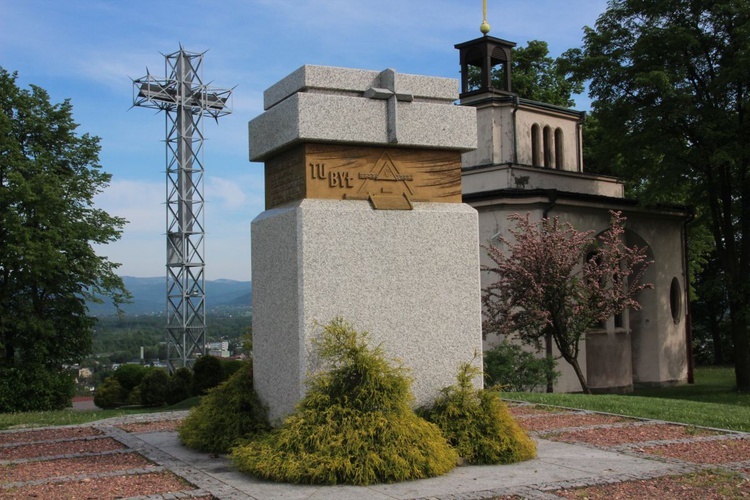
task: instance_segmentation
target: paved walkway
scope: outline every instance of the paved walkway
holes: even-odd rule
[[[258,480],[233,471],[226,459],[190,451],[180,445],[175,433],[159,433],[129,435],[127,444],[148,457],[157,450],[166,466],[197,486],[219,498],[253,498],[265,500],[287,499],[372,500],[429,498],[434,499],[475,499],[518,494],[530,498],[548,497],[543,492],[573,485],[599,484],[608,480],[618,481],[654,477],[687,471],[685,466],[672,464],[574,445],[538,439],[538,458],[527,462],[503,466],[471,466],[459,467],[445,475],[434,478],[393,484],[383,484],[364,487],[342,486],[310,486],[273,483]]]
[[[703,470],[710,466],[674,459],[646,456],[631,445],[600,448],[585,444],[569,444],[535,437],[538,444],[538,458],[523,463],[501,466],[472,466],[458,467],[446,475],[429,479],[363,487],[343,486],[311,486],[274,483],[256,479],[234,471],[226,457],[195,452],[181,446],[175,431],[143,432],[127,432],[121,427],[130,424],[185,417],[187,411],[119,417],[88,424],[102,432],[102,437],[113,438],[126,446],[128,451],[134,451],[153,461],[161,471],[169,471],[183,478],[195,487],[158,495],[134,497],[143,500],[183,498],[253,499],[262,500],[342,499],[353,500],[433,499],[472,500],[516,495],[523,498],[558,498],[552,492],[561,489],[654,478]],[[707,440],[728,439],[750,441],[750,434],[728,432],[722,435],[689,437],[678,442],[703,442]],[[724,469],[742,472],[750,480],[750,455]],[[616,428],[629,424],[587,425],[575,428],[596,428],[616,432]],[[591,419],[591,412],[576,412],[573,418]],[[81,477],[77,476],[46,481],[80,481]],[[126,471],[121,474],[137,474],[145,471]],[[647,425],[654,422],[637,422],[631,425]],[[7,490],[0,489],[0,498]],[[714,470],[721,465],[710,465]]]
[[[129,434],[106,424],[98,427],[123,443],[191,482],[202,490],[220,499],[296,500],[309,499],[353,500],[420,499],[472,500],[517,495],[526,498],[559,498],[549,493],[555,490],[688,473],[700,470],[705,466],[672,459],[639,456],[627,446],[610,451],[583,444],[569,444],[536,438],[538,455],[536,459],[518,464],[498,466],[472,466],[458,467],[441,477],[391,484],[382,484],[364,487],[342,486],[314,486],[273,483],[256,479],[234,471],[227,458],[191,451],[181,445],[175,432],[158,432],[139,434]],[[727,438],[750,437],[741,433],[729,433]],[[695,437],[696,442],[707,438]],[[589,411],[577,414],[590,415]]]

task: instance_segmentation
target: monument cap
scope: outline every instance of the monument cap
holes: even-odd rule
[[[401,74],[392,69],[377,71],[306,65],[295,71],[264,92],[264,113],[249,122],[249,155],[251,161],[263,161],[299,143],[332,143],[377,146],[405,146],[413,148],[436,148],[463,152],[476,149],[476,109],[453,105],[458,98],[458,80],[448,78]]]

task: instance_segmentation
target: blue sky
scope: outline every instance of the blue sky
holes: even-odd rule
[[[165,250],[165,116],[148,109],[132,108],[132,78],[144,77],[147,67],[154,76],[164,76],[164,56],[182,47],[191,52],[209,51],[204,56],[204,79],[221,88],[234,88],[232,114],[216,121],[205,120],[206,278],[250,280],[250,223],[264,208],[263,165],[247,161],[247,122],[262,112],[262,91],[302,65],[313,64],[377,70],[393,68],[402,73],[458,78],[459,66],[455,44],[481,36],[482,0],[263,0],[183,1],[137,0],[0,0],[0,65],[9,71],[19,71],[18,84],[25,89],[31,83],[47,89],[54,103],[70,97],[79,130],[101,137],[100,163],[113,176],[111,185],[96,201],[98,206],[129,221],[119,242],[98,248],[98,252],[122,264],[118,274],[133,276],[164,276]],[[492,27],[491,35],[524,45],[532,39],[548,41],[552,57],[581,44],[583,26],[592,26],[606,7],[606,0],[563,0],[510,1],[488,0],[488,21]],[[578,109],[588,108],[587,98],[577,98]]]

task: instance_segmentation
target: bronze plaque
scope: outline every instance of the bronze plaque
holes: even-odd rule
[[[423,201],[461,203],[461,154],[457,151],[319,144],[303,144],[268,160],[265,165],[266,209],[303,198],[342,199],[370,200],[374,208],[387,209],[411,209],[411,203]]]

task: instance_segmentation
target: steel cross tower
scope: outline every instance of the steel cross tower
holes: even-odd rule
[[[231,113],[231,107],[228,103],[232,90],[211,88],[203,83],[202,74],[203,53],[191,53],[181,49],[165,56],[165,79],[156,78],[149,73],[144,77],[133,81],[133,105],[166,111],[166,247],[166,284],[167,360],[170,373],[180,366],[191,367],[197,354],[205,355],[206,345],[204,250],[205,237],[204,218],[204,196],[203,135],[202,118],[208,116],[215,119]]]

